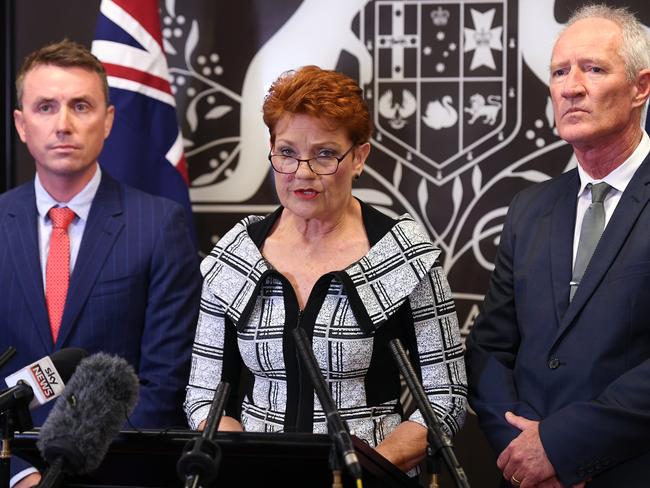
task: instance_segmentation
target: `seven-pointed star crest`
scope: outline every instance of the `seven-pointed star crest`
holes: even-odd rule
[[[503,26],[492,28],[495,13],[495,9],[491,9],[483,13],[471,8],[471,14],[475,29],[464,28],[464,52],[474,50],[474,53],[469,70],[473,70],[481,66],[486,66],[492,69],[496,69],[496,67],[491,49],[503,51],[502,38]]]

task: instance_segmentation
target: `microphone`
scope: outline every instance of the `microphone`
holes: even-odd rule
[[[217,479],[218,471],[222,456],[220,447],[213,439],[218,427],[230,390],[230,385],[226,382],[220,382],[217,386],[202,435],[187,442],[182,455],[179,459],[177,465],[177,473],[181,480],[185,482],[185,488],[195,488],[199,486],[212,486]]]
[[[64,473],[83,474],[93,471],[100,465],[109,448],[111,442],[128,416],[133,410],[137,400],[139,381],[131,365],[122,358],[104,353],[96,353],[83,360],[71,378],[41,429],[37,445],[42,456],[50,465],[38,487],[56,487]]]
[[[455,456],[451,440],[441,428],[437,417],[404,349],[400,340],[396,338],[389,341],[389,346],[399,369],[406,382],[415,402],[423,417],[428,428],[428,437],[429,447],[428,452],[430,456],[440,452],[457,487],[469,488],[469,483],[466,474]]]
[[[362,476],[362,471],[346,425],[340,415],[329,392],[327,385],[321,373],[311,345],[308,340],[304,330],[298,327],[292,330],[292,334],[303,363],[309,375],[320,403],[326,415],[327,420],[328,430],[334,441],[336,447],[341,455],[350,475],[356,480],[361,480]]]
[[[34,409],[52,400],[60,395],[64,389],[65,383],[69,380],[80,361],[89,355],[86,351],[80,348],[64,348],[29,365],[6,377],[5,381],[10,388],[0,393],[0,412],[10,407],[11,399],[19,396],[23,398],[30,397],[29,409]]]
[[[0,368],[4,367],[6,363],[8,363],[16,353],[16,349],[12,346],[9,346],[5,352],[0,355]]]

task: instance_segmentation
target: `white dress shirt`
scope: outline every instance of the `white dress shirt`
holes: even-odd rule
[[[580,178],[580,188],[577,197],[577,210],[573,244],[573,263],[575,263],[581,227],[583,219],[587,209],[591,203],[591,193],[587,186],[589,183],[594,184],[605,182],[613,188],[607,194],[604,201],[605,219],[605,227],[606,227],[623,193],[637,170],[650,152],[650,138],[646,132],[644,132],[640,143],[628,159],[602,179],[596,180],[589,176],[582,167],[578,163],[578,170]]]
[[[98,189],[101,179],[101,170],[97,164],[97,170],[91,179],[81,191],[68,202],[58,202],[43,188],[37,173],[34,180],[37,212],[38,210],[38,232],[40,259],[44,291],[46,284],[46,266],[52,228],[52,222],[48,214],[49,210],[53,207],[69,207],[76,215],[68,229],[68,233],[70,241],[70,273],[72,274],[92,203]]]

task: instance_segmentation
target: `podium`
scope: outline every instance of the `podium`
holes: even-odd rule
[[[215,439],[221,448],[222,456],[216,487],[281,487],[298,485],[315,488],[332,486],[332,474],[328,464],[331,442],[328,435],[289,433],[276,434],[241,432],[219,432]],[[74,488],[115,487],[146,488],[174,488],[184,486],[176,474],[176,464],[187,441],[199,434],[192,431],[145,431],[122,431],[111,444],[108,454],[98,469],[89,475],[68,478],[63,486]],[[362,441],[352,435],[356,452],[363,470],[363,483],[365,488],[378,487],[418,487],[417,480],[411,479]],[[35,444],[38,437],[37,431],[18,434],[12,444],[13,453],[25,459],[38,468],[45,468]],[[355,487],[354,483],[343,469],[344,487]]]

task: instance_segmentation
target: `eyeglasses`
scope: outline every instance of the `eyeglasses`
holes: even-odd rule
[[[353,144],[341,157],[331,156],[318,156],[307,159],[301,159],[294,157],[281,154],[275,154],[269,153],[268,158],[275,172],[283,174],[292,174],[296,173],[301,163],[306,162],[311,171],[318,175],[330,175],[336,173],[340,164],[355,146]]]

